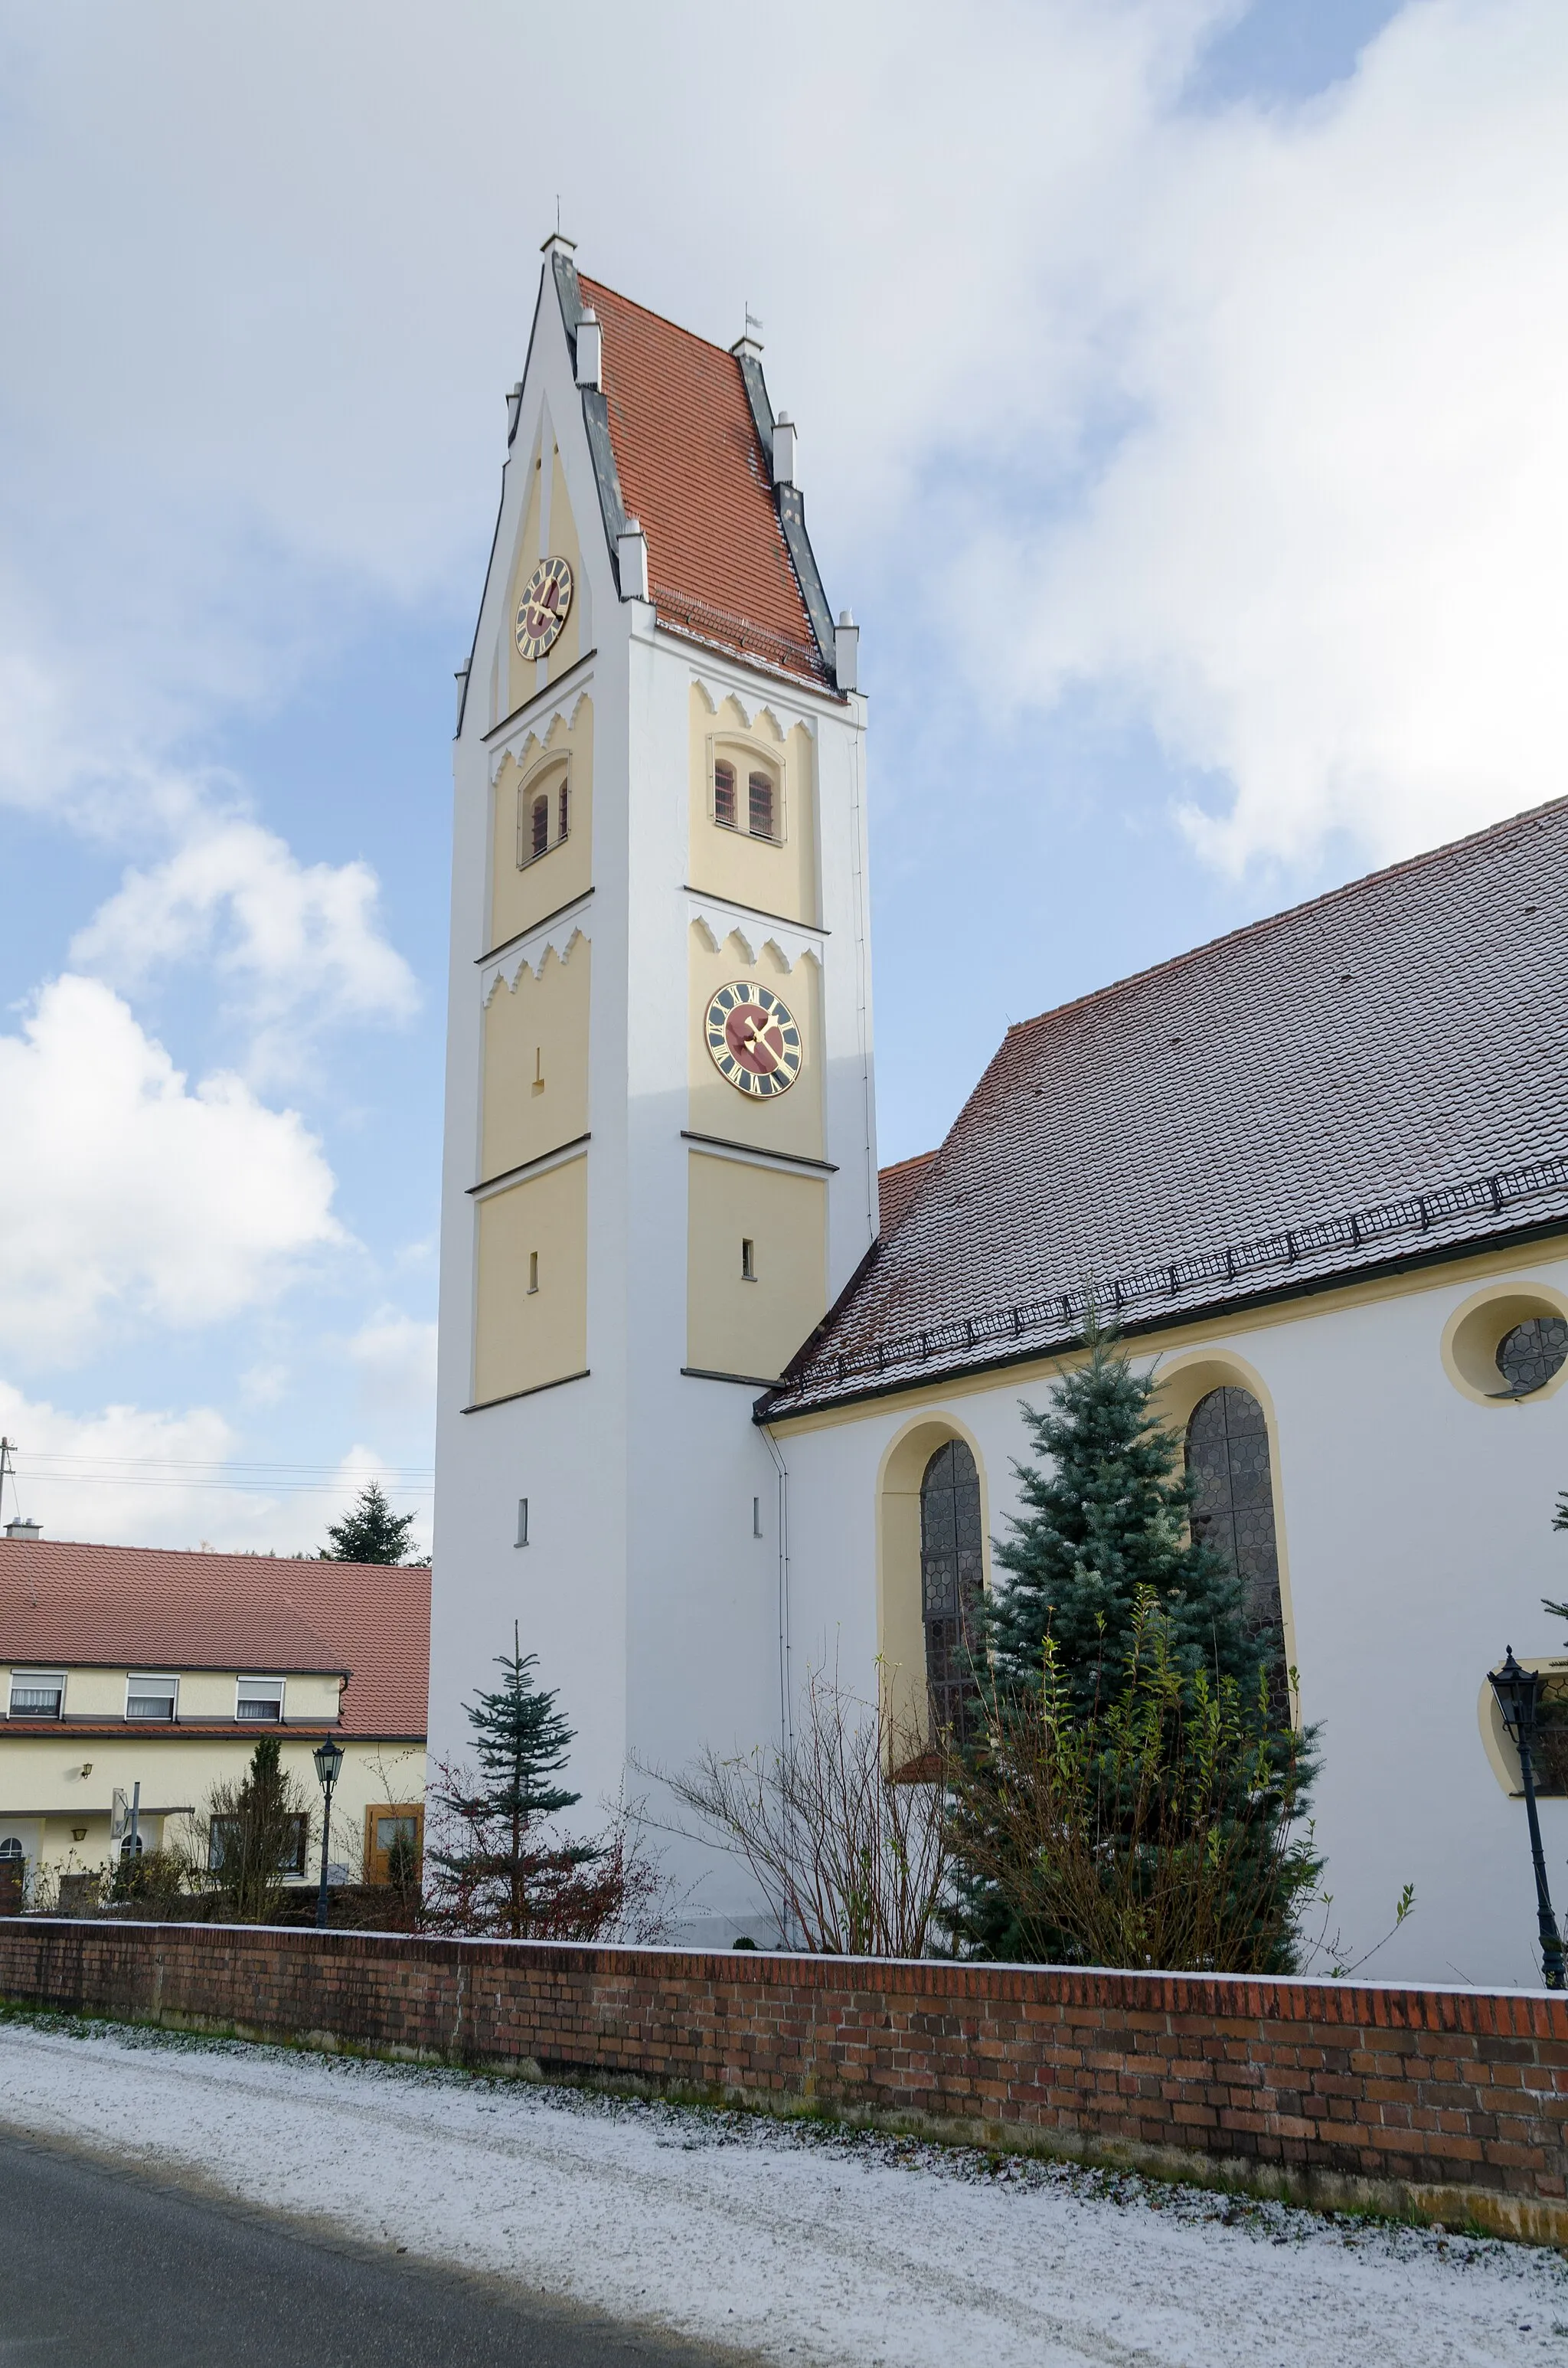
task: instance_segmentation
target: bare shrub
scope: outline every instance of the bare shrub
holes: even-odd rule
[[[595,1835],[568,1837],[547,1819],[517,1820],[509,1805],[494,1802],[467,1766],[438,1761],[427,1794],[423,1896],[418,1911],[422,1929],[441,1934],[581,1941],[653,1942],[666,1931],[672,1912],[668,1882],[646,1832],[640,1804],[619,1801],[603,1804],[608,1823]]]
[[[790,1755],[760,1748],[744,1757],[726,1759],[709,1748],[686,1770],[658,1777],[703,1829],[702,1837],[744,1862],[788,1943],[824,1953],[912,1958],[926,1952],[948,1875],[949,1844],[940,1785],[899,1774],[927,1760],[925,1736],[895,1715],[886,1699],[869,1703],[821,1672],[808,1675],[801,1715]]]

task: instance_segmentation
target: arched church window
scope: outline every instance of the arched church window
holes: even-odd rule
[[[532,805],[530,837],[530,857],[536,860],[549,850],[549,801],[547,796],[542,795],[536,798]]]
[[[736,778],[733,765],[720,759],[714,766],[714,819],[720,825],[733,829],[737,825]]]
[[[1187,1468],[1195,1491],[1191,1517],[1193,1531],[1222,1553],[1243,1583],[1246,1622],[1256,1631],[1268,1630],[1282,1638],[1283,1624],[1269,1447],[1266,1417],[1257,1399],[1241,1387],[1224,1386],[1205,1395],[1192,1413],[1187,1431]]]
[[[1543,1387],[1568,1360],[1568,1321],[1557,1316],[1532,1316],[1510,1328],[1497,1347],[1495,1360],[1509,1395],[1523,1396]]]
[[[748,825],[751,837],[776,839],[776,789],[771,777],[763,771],[752,771],[748,782]]]
[[[980,1484],[973,1456],[965,1442],[954,1439],[939,1448],[927,1463],[921,1484],[922,1593],[928,1698],[934,1736],[949,1729],[962,1735],[971,1680],[971,1656],[978,1649],[983,1582]]]

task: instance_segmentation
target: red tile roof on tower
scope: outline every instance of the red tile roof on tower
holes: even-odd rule
[[[122,1667],[137,1670],[223,1669],[241,1674],[347,1674],[340,1722],[345,1734],[389,1739],[424,1739],[427,1718],[430,1569],[0,1537],[0,1665]]]
[[[780,524],[767,463],[737,357],[585,277],[577,283],[602,324],[602,375],[613,450],[626,510],[640,520],[648,542],[650,586],[660,621],[820,682],[826,678],[824,662]]]
[[[1536,1232],[1568,1231],[1568,1023],[1561,986],[1568,951],[1568,800],[1559,801],[1357,882],[1011,1029],[937,1155],[916,1175],[900,1217],[760,1407],[772,1417],[1048,1354],[1082,1338],[1085,1296],[1129,1331],[1147,1329]]]

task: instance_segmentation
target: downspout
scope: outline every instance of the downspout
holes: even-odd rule
[[[778,1671],[781,1761],[786,1770],[792,1764],[792,1699],[790,1660],[789,1517],[789,1474],[783,1455],[770,1426],[765,1422],[758,1424],[778,1474]],[[785,1906],[786,1928],[780,1937],[786,1949],[793,1943]]]

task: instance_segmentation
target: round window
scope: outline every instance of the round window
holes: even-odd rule
[[[1568,1320],[1554,1315],[1528,1317],[1507,1331],[1497,1347],[1494,1362],[1507,1387],[1500,1395],[1521,1397],[1542,1388],[1568,1360]]]

